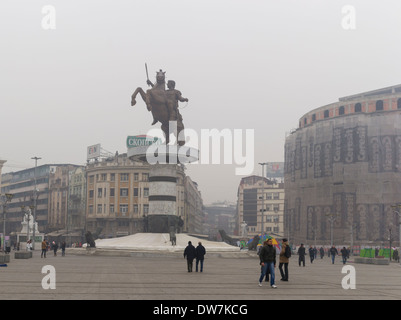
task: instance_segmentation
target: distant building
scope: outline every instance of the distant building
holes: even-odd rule
[[[183,214],[184,220],[184,231],[189,233],[202,234],[203,232],[204,213],[203,210],[203,202],[200,191],[198,189],[198,184],[191,180],[190,176],[185,176],[184,181],[184,190],[182,190],[181,196],[184,196],[184,210]]]
[[[218,202],[207,205],[206,204],[204,208],[205,214],[205,221],[204,225],[206,234],[210,234],[219,230],[223,230],[229,235],[236,235],[237,233],[236,225],[237,209],[237,205],[232,203],[222,202]]]
[[[2,168],[4,164],[6,161],[7,160],[0,160],[0,187],[1,185],[1,176]]]
[[[240,225],[245,221],[247,225],[249,237],[263,233],[270,234],[277,237],[284,237],[284,183],[279,183],[256,175],[242,178],[238,190],[238,223],[237,227],[240,231]]]

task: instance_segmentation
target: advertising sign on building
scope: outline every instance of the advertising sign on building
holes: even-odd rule
[[[161,139],[157,137],[153,137],[145,135],[139,135],[135,136],[128,136],[127,139],[127,148],[140,147],[145,146],[149,146],[153,144],[159,144],[161,143]]]
[[[100,157],[101,144],[96,144],[96,145],[88,146],[87,149],[87,160],[95,158]]]

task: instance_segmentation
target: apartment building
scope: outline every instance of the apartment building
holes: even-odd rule
[[[241,230],[240,225],[245,221],[247,225],[249,237],[263,233],[270,234],[277,237],[284,237],[284,183],[279,183],[260,176],[253,176],[242,178],[238,190],[238,230]]]

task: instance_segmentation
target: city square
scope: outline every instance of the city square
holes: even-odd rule
[[[342,272],[343,265],[339,256],[333,265],[328,257],[315,260],[313,264],[307,262],[305,267],[299,267],[297,255],[290,257],[289,270],[289,282],[280,282],[279,269],[275,269],[277,289],[272,289],[267,281],[261,287],[257,286],[260,273],[259,259],[254,253],[250,254],[243,252],[206,256],[203,272],[187,272],[186,263],[181,253],[171,254],[136,255],[132,252],[127,256],[119,256],[116,252],[114,256],[75,254],[71,248],[64,256],[53,256],[53,252],[49,251],[46,258],[40,258],[40,252],[34,252],[32,259],[11,259],[7,267],[0,268],[0,300],[7,300],[163,300],[196,300],[200,303],[209,300],[221,301],[225,300],[240,301],[244,302],[254,300],[401,300],[401,287],[400,266],[397,262],[389,265],[371,265],[350,263],[355,269],[355,289],[343,289],[342,282],[346,274]],[[46,280],[47,272],[42,273],[42,268],[48,265],[53,266],[55,271],[55,289],[44,289],[41,282]]]
[[[3,41],[0,68],[3,72],[1,102],[3,122],[0,128],[0,300],[74,300],[78,301],[105,300],[137,302],[130,307],[147,306],[145,316],[177,315],[183,318],[195,313],[202,314],[259,314],[272,309],[265,301],[354,301],[401,300],[401,196],[401,89],[396,36],[400,29],[401,2],[381,5],[351,0],[347,4],[313,1],[313,10],[302,1],[278,1],[205,0],[201,2],[177,0],[85,1],[73,0],[45,5],[25,0],[0,5]],[[274,263],[275,283],[262,280],[266,271],[272,272]],[[313,311],[286,307],[299,313]],[[337,316],[349,316],[341,308]]]

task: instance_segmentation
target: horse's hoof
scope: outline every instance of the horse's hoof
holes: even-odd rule
[[[136,101],[134,100],[131,101],[131,106],[134,106],[136,103]]]

